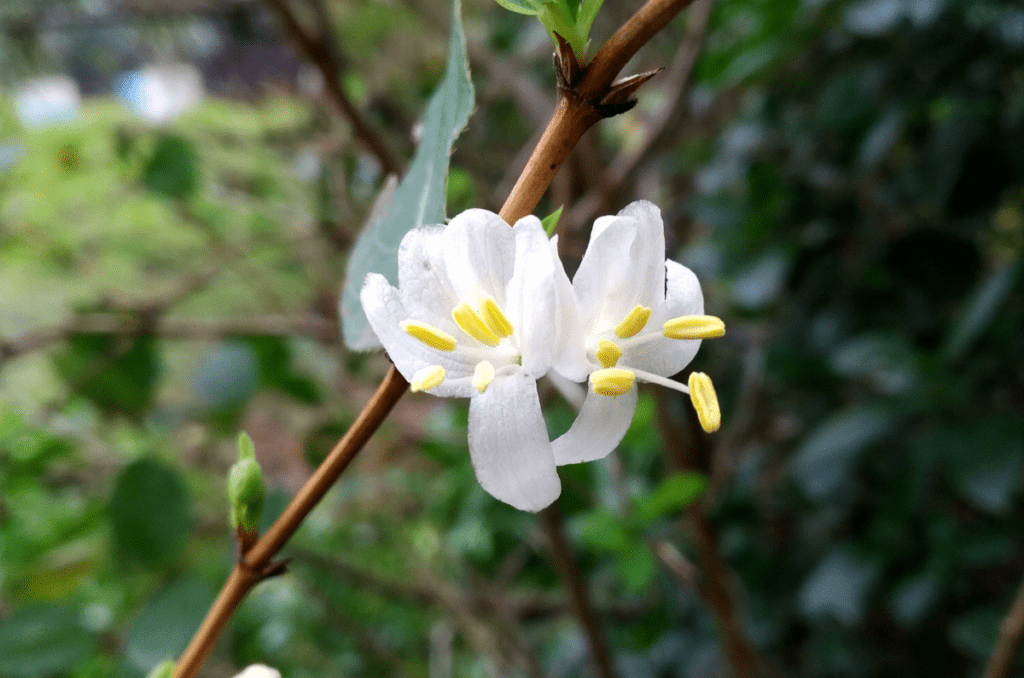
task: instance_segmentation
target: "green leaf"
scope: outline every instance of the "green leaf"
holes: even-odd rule
[[[582,0],[577,13],[576,21],[577,31],[583,36],[584,40],[588,40],[591,28],[594,20],[603,3],[604,0]]]
[[[109,516],[115,551],[120,558],[150,566],[166,565],[176,559],[184,547],[190,528],[190,511],[189,500],[184,483],[177,472],[153,458],[144,458],[132,463],[121,472],[115,484],[109,507]]]
[[[542,225],[549,238],[553,236],[554,232],[557,227],[559,220],[564,208],[564,205],[558,207],[558,209],[550,214],[542,220]]]
[[[142,337],[128,341],[106,334],[76,334],[69,338],[67,350],[53,358],[56,368],[71,390],[84,396],[102,409],[112,413],[137,414],[145,410],[151,401],[157,385],[160,365],[156,343],[152,337]]]
[[[852,473],[859,453],[888,433],[892,425],[892,417],[886,413],[867,407],[861,407],[834,415],[814,430],[797,452],[793,465],[793,473],[796,480],[808,497],[820,500],[839,488]]]
[[[96,649],[92,635],[81,626],[78,612],[73,608],[61,605],[42,605],[21,608],[10,613],[0,623],[0,676],[7,678],[33,678],[57,674],[67,674]]]
[[[213,594],[208,585],[194,574],[184,574],[170,582],[157,592],[136,618],[133,626],[127,637],[126,655],[130,662],[140,671],[149,671],[168,658],[178,656],[184,649],[195,630],[202,621],[209,606],[213,600]]]
[[[460,16],[460,1],[454,0],[452,7],[452,28],[445,76],[429,100],[423,122],[423,137],[407,173],[397,188],[384,215],[369,225],[356,241],[349,263],[341,301],[342,330],[346,345],[355,350],[365,350],[379,346],[362,309],[359,294],[368,273],[374,272],[382,274],[393,284],[397,283],[397,251],[402,238],[409,231],[419,226],[444,223],[445,217],[446,178],[451,150],[456,136],[464,127],[473,108],[474,96],[466,55],[465,39]]]
[[[707,480],[703,475],[693,472],[687,472],[667,478],[650,494],[636,500],[635,518],[639,527],[643,530],[659,519],[686,507],[701,495],[707,487]]]
[[[569,43],[578,59],[583,59],[583,50],[586,40],[586,36],[580,34],[576,22],[567,6],[561,2],[550,1],[543,4],[538,17],[547,30],[554,44],[558,44],[554,34],[556,33]]]
[[[958,360],[964,353],[991,322],[1005,299],[1016,283],[1021,267],[1021,261],[1016,261],[993,271],[970,299],[962,314],[950,333],[943,347],[943,356],[948,360]]]
[[[170,198],[179,199],[188,197],[196,192],[199,186],[198,155],[192,143],[178,136],[166,134],[160,136],[143,170],[142,181],[149,190]]]
[[[166,660],[159,664],[150,671],[146,678],[171,678],[176,667],[176,663],[172,660]]]
[[[540,10],[542,3],[537,0],[494,0],[501,6],[510,11],[526,15],[537,15]]]
[[[616,553],[624,553],[630,551],[635,540],[623,524],[620,518],[607,510],[596,509],[586,517],[579,539],[580,543],[589,547],[594,550]]]

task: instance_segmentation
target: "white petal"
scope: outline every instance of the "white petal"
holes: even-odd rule
[[[556,312],[560,310],[555,304],[555,265],[552,259],[549,242],[539,219],[535,217],[525,217],[512,228],[515,238],[515,269],[507,289],[508,299],[507,310],[522,352],[522,368],[536,379],[551,369],[557,335]]]
[[[686,315],[703,315],[704,306],[700,283],[691,270],[669,259],[665,262],[667,277],[667,292],[665,302],[654,309],[648,324],[648,329],[653,332],[660,332],[662,324],[669,319]],[[657,340],[626,351],[619,363],[664,376],[671,376],[683,370],[692,360],[699,348],[701,340],[675,340],[662,337]]]
[[[559,465],[587,462],[603,458],[616,448],[630,427],[637,404],[637,389],[634,387],[622,395],[614,397],[598,395],[589,390],[582,408],[570,429],[552,443],[555,461]]]
[[[241,672],[237,674],[234,678],[281,678],[280,672],[272,667],[260,664],[255,664],[249,666]]]
[[[558,255],[557,235],[549,240],[549,251],[553,262],[554,310],[552,321],[556,331],[553,354],[554,361],[553,368],[563,377],[571,381],[581,382],[586,380],[590,370],[586,357],[585,340],[579,307],[570,282]]]
[[[494,213],[480,209],[470,209],[454,217],[446,228],[444,235],[445,246],[443,253],[449,277],[460,300],[473,304],[479,294],[485,293],[494,297],[500,307],[505,305],[505,289],[513,273],[515,245],[513,232],[507,223]]]
[[[496,378],[485,392],[472,398],[469,410],[468,433],[470,454],[477,478],[483,488],[496,498],[521,510],[537,511],[551,504],[560,495],[560,483],[537,393],[535,380],[520,372],[510,376]]]
[[[637,296],[635,303],[654,308],[664,300],[665,280],[665,250],[664,227],[660,210],[657,206],[648,201],[634,201],[621,210],[618,216],[635,220],[638,230],[638,234],[632,245],[629,256],[634,272],[634,286]]]
[[[627,257],[637,233],[636,221],[609,217],[604,219],[606,225],[598,235],[592,237],[573,280],[573,288],[581,312],[584,332],[588,334],[616,325],[633,306],[635,274]]]
[[[398,251],[399,285],[406,309],[420,320],[431,323],[453,335],[458,330],[450,316],[451,310],[459,303],[458,296],[450,280],[444,258],[445,241],[443,235],[445,226],[426,226],[411,231],[404,237]]]
[[[606,330],[617,325],[636,304],[652,308],[664,301],[664,228],[659,209],[648,201],[637,201],[628,205],[615,216],[599,218],[592,229],[590,243],[572,283],[584,318],[587,333]]]
[[[447,352],[432,348],[409,335],[400,327],[400,323],[410,317],[399,293],[382,275],[371,273],[367,277],[361,292],[361,301],[371,327],[401,374],[409,381],[420,368],[438,364],[446,369],[446,381],[429,391],[434,395],[467,397],[477,392],[469,383],[458,385],[450,383],[451,378],[470,377],[474,371],[476,361],[461,354],[458,350]]]

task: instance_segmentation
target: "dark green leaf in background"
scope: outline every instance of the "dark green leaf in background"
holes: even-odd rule
[[[183,481],[177,472],[154,458],[142,458],[126,467],[118,477],[110,500],[109,515],[115,554],[126,561],[153,567],[170,564],[179,556],[184,546],[190,530],[190,501]]]
[[[142,180],[147,189],[169,198],[180,199],[189,197],[195,193],[199,186],[199,158],[193,144],[179,136],[164,133],[159,138],[143,169]]]
[[[72,392],[79,393],[110,413],[137,414],[146,410],[151,403],[158,382],[160,370],[159,352],[154,338],[145,336],[134,339],[104,334],[76,334],[69,337],[67,349],[54,358],[57,370]]]
[[[166,659],[177,657],[185,648],[213,600],[213,592],[205,582],[192,574],[184,574],[171,581],[158,591],[136,618],[128,635],[126,652],[128,658],[135,667],[142,671],[147,671]]]
[[[0,678],[37,678],[50,675],[68,673],[94,649],[95,641],[91,633],[82,627],[79,613],[75,608],[65,605],[35,605],[21,608],[5,616],[0,623]]]

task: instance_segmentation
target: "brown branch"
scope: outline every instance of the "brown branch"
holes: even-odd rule
[[[983,674],[983,678],[1004,678],[1010,675],[1018,648],[1024,636],[1024,579],[1022,581],[1010,609],[1002,621],[1000,631],[987,665]]]
[[[638,170],[652,153],[663,148],[673,135],[677,135],[684,118],[686,98],[692,87],[695,66],[706,42],[714,0],[695,0],[689,14],[690,22],[685,36],[668,71],[659,80],[665,83],[662,91],[666,102],[647,124],[640,144],[620,153],[592,183],[590,189],[562,216],[562,224],[582,224],[590,221],[608,208],[615,195],[607,189],[611,186],[615,191],[632,193],[631,186],[634,182]]]
[[[329,96],[351,125],[355,134],[369,151],[377,157],[387,174],[401,174],[402,168],[380,136],[364,120],[341,86],[341,66],[327,34],[314,38],[303,28],[289,6],[287,0],[266,0],[277,15],[291,39],[295,42],[308,59],[315,64],[322,74]]]
[[[619,112],[602,108],[601,102],[610,91],[614,80],[625,65],[646,42],[693,0],[649,0],[646,4],[632,17],[605,43],[586,67],[576,66],[578,72],[568,73],[567,55],[561,59],[563,77],[569,87],[560,87],[560,96],[551,120],[499,215],[510,224],[533,212],[558,169],[584,133],[599,120]]]
[[[603,117],[613,113],[601,107],[606,94],[613,91],[612,81],[622,67],[642,45],[688,4],[689,0],[650,0],[594,57],[595,69],[574,74],[567,82],[571,89],[560,88],[561,96],[555,112],[522,175],[503,206],[499,216],[511,223],[531,213],[545,191],[556,171],[585,131]],[[405,380],[393,366],[382,383],[350,429],[269,530],[240,560],[177,665],[172,678],[192,678],[205,662],[232,613],[250,589],[269,574],[280,570],[269,562],[298,528],[306,516],[337,479],[408,388]],[[290,17],[294,26],[289,30],[297,40],[304,36],[283,0],[268,0],[286,23]],[[324,59],[322,46],[318,52],[315,42],[302,43]],[[327,82],[341,94],[339,79],[328,77]],[[609,663],[604,678],[611,678],[610,659]],[[561,534],[561,542],[567,554],[568,548]],[[563,58],[563,69],[568,67]]]
[[[351,427],[273,525],[243,557],[235,567],[209,612],[179,661],[173,678],[185,678],[194,676],[209,655],[228,620],[248,591],[264,577],[273,557],[298,528],[307,515],[338,478],[408,388],[408,384],[393,366],[375,393]]]
[[[570,595],[570,606],[578,622],[582,627],[587,638],[590,651],[599,678],[615,678],[614,667],[607,641],[596,616],[583,578],[564,533],[561,516],[556,503],[541,512],[541,519],[550,542],[553,559]]]

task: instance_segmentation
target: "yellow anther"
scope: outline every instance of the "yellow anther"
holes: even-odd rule
[[[612,341],[605,339],[598,340],[595,356],[603,367],[608,368],[614,367],[623,353],[622,349]]]
[[[716,393],[712,381],[706,373],[694,372],[689,375],[688,384],[692,403],[702,427],[706,432],[711,433],[719,429],[721,422],[721,413]]]
[[[419,369],[414,375],[410,383],[410,391],[414,392],[425,391],[440,385],[445,380],[445,369],[441,366],[430,366]]]
[[[485,360],[477,364],[472,379],[472,384],[481,394],[485,391],[495,376],[495,371],[493,366],[490,362]]]
[[[614,329],[614,333],[620,338],[626,338],[633,337],[643,329],[651,314],[652,308],[636,305]]]
[[[453,309],[452,314],[453,319],[460,329],[470,336],[487,345],[495,348],[501,342],[501,338],[491,331],[477,313],[467,303],[462,303]]]
[[[426,323],[412,320],[407,320],[400,324],[401,328],[407,333],[430,347],[443,351],[453,351],[457,344],[455,338],[443,331]]]
[[[613,396],[621,395],[627,392],[632,388],[635,381],[635,374],[629,370],[614,367],[595,371],[589,376],[593,392],[600,395]]]
[[[513,326],[494,299],[489,296],[483,296],[480,302],[480,306],[482,318],[492,333],[499,337],[503,338],[511,336],[514,330]]]
[[[663,326],[663,336],[672,339],[683,339],[687,340],[719,338],[725,334],[725,326],[723,321],[715,316],[697,315],[676,317],[665,322]]]

